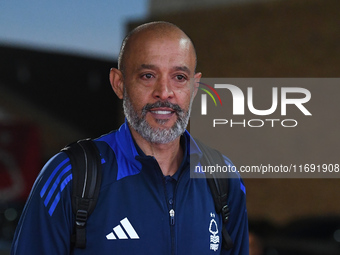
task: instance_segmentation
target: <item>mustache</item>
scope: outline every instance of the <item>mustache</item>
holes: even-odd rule
[[[178,115],[178,113],[182,113],[184,112],[182,108],[177,104],[174,104],[168,101],[158,101],[152,104],[147,104],[143,107],[142,112],[145,113],[148,111],[149,111],[154,108],[159,108],[163,107],[170,108],[176,112]]]

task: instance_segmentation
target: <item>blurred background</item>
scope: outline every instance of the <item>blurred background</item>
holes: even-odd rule
[[[198,55],[198,69],[206,77],[339,77],[340,57],[340,2],[335,0],[173,0],[81,1],[20,1],[1,1],[0,6],[0,254],[9,254],[12,237],[23,207],[34,181],[45,162],[67,144],[73,141],[88,137],[94,138],[119,127],[124,120],[121,104],[111,89],[108,79],[109,68],[116,66],[120,45],[127,31],[144,22],[158,20],[170,21],[182,28],[193,39]],[[244,179],[247,189],[247,206],[250,223],[250,239],[251,255],[270,254],[340,254],[340,183],[338,179]],[[242,155],[242,148],[237,148],[237,140],[242,137],[231,137],[234,150],[238,150],[244,158],[252,155]],[[332,134],[331,138],[339,141],[340,134]]]

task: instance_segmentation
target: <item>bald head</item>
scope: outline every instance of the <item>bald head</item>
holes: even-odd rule
[[[190,38],[179,28],[175,25],[171,23],[162,21],[158,21],[156,22],[152,22],[141,25],[137,27],[128,34],[125,38],[122,44],[118,60],[118,68],[123,74],[126,67],[126,63],[128,58],[134,50],[134,46],[140,43],[141,40],[151,40],[156,38],[162,40],[160,39],[172,38],[170,39],[177,38],[180,40],[189,42],[190,46],[190,50],[194,56],[196,64],[196,52],[192,42]]]

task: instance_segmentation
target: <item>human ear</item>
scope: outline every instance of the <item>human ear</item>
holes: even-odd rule
[[[194,90],[192,94],[193,98],[194,97],[196,96],[199,85],[200,80],[202,76],[202,73],[200,72],[196,73],[195,72],[194,79]]]
[[[121,71],[115,68],[112,68],[110,69],[109,78],[111,85],[112,88],[118,97],[119,99],[123,99],[124,91],[124,82],[123,75]]]

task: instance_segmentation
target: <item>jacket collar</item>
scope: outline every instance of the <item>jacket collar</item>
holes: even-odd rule
[[[127,120],[125,118],[125,121],[123,125],[119,128],[115,134],[115,137],[119,148],[124,154],[127,159],[131,162],[136,161],[139,163],[136,159],[137,156],[144,156],[139,154],[130,130]],[[200,150],[195,141],[186,129],[183,135],[184,136],[185,148],[185,157],[189,157],[193,156],[199,158],[201,158],[202,154],[201,150]]]

